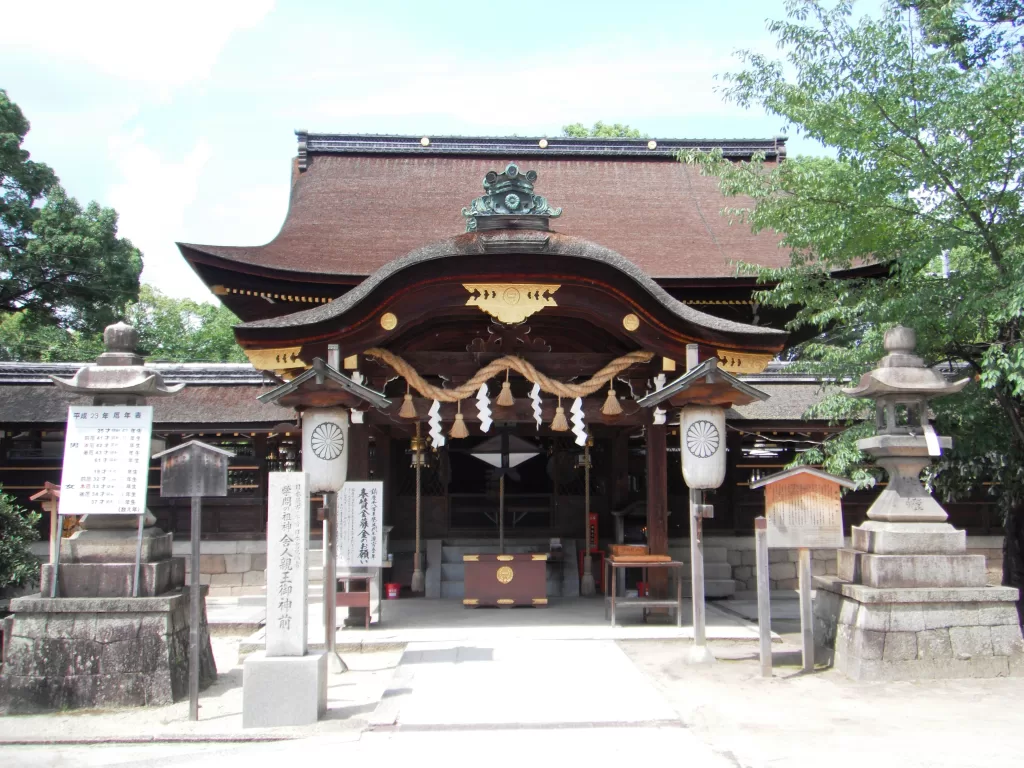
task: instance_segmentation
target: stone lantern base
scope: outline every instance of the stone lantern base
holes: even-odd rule
[[[945,523],[904,523],[871,521],[852,530],[854,548],[840,550],[838,576],[815,577],[815,638],[834,667],[857,680],[906,680],[981,677],[1024,676],[1024,645],[1015,604],[1019,592],[1014,588],[987,585],[983,556],[966,554],[966,534]]]
[[[55,711],[83,708],[116,708],[170,704],[188,696],[189,636],[188,587],[168,595],[134,598],[49,598],[36,595],[12,599],[13,616],[8,617],[0,689],[0,715]],[[215,680],[217,675],[206,623],[205,603],[200,631],[200,687],[205,688]]]

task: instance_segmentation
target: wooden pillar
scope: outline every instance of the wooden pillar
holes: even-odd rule
[[[390,428],[386,426],[380,426],[376,428],[374,439],[375,449],[374,474],[373,479],[383,481],[384,485],[384,500],[383,517],[385,524],[394,525],[393,512],[393,497],[396,492],[392,478],[392,470],[393,458],[392,453],[393,441]]]
[[[647,506],[647,538],[651,554],[668,554],[668,504],[666,425],[648,425],[646,429]],[[650,569],[648,573],[651,597],[666,598],[668,592],[667,588],[668,580],[667,571],[662,569]]]
[[[349,441],[350,451],[348,461],[347,479],[357,481],[369,480],[369,425],[365,424],[350,424],[349,429]]]
[[[611,510],[618,510],[623,508],[627,505],[629,496],[629,430],[624,428],[616,430],[611,440],[611,462],[612,472],[608,502]]]

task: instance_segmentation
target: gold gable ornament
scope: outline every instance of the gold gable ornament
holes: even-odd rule
[[[558,285],[528,284],[464,284],[464,288],[472,295],[466,302],[466,306],[476,306],[499,321],[506,324],[518,324],[545,307],[558,306],[552,295],[562,286]]]

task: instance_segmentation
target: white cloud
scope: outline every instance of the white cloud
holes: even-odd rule
[[[144,254],[143,280],[154,285],[168,295],[204,298],[210,294],[182,259],[175,245],[184,228],[185,211],[197,196],[200,177],[211,156],[211,147],[205,138],[199,138],[190,151],[178,160],[168,159],[146,144],[143,130],[139,129],[130,134],[114,137],[110,142],[110,155],[120,174],[120,180],[110,188],[109,201],[119,213],[119,234],[130,239]]]
[[[5,4],[0,32],[0,43],[9,48],[25,48],[44,53],[53,59],[82,64],[98,72],[121,80],[146,83],[165,89],[206,77],[232,34],[239,29],[255,26],[273,8],[274,0],[178,0],[173,3],[146,2],[142,0],[105,0],[97,4],[80,0],[36,0]],[[165,91],[159,90],[157,95],[165,99]]]
[[[735,67],[735,58],[720,49],[694,45],[635,52],[621,52],[600,47],[569,50],[526,63],[511,76],[511,82],[521,84],[528,96],[516,96],[514,105],[504,103],[508,95],[495,87],[496,74],[486,67],[470,68],[444,54],[424,56],[421,50],[411,60],[390,57],[361,64],[364,70],[376,73],[372,80],[353,76],[352,70],[310,72],[309,80],[349,78],[344,97],[324,99],[316,108],[325,118],[344,121],[374,115],[440,114],[472,124],[492,124],[505,133],[519,121],[548,125],[572,122],[592,114],[597,119],[614,120],[616,115],[673,117],[678,116],[743,116],[744,110],[724,102],[716,87],[715,75]],[[510,112],[508,106],[522,107]]]

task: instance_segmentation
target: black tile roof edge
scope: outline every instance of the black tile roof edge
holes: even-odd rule
[[[277,381],[256,370],[249,363],[148,363],[146,367],[158,372],[170,383],[189,383],[213,385],[233,385],[256,386],[277,384]],[[0,386],[7,384],[52,384],[50,376],[68,377],[93,362],[63,362],[53,363],[31,362],[0,362]]]
[[[725,156],[739,158],[762,152],[770,159],[785,155],[787,137],[723,139],[605,138],[545,137],[421,136],[372,134],[341,134],[297,131],[300,160],[311,154],[396,154],[441,155],[451,154],[496,156],[519,155],[539,156],[638,157],[674,158],[681,149],[721,149]],[[541,141],[547,142],[545,148],[540,146]],[[422,144],[423,139],[428,139],[429,144]],[[648,142],[655,142],[652,149]]]

